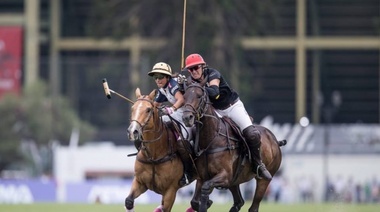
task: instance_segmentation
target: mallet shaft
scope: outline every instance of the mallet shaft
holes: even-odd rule
[[[134,102],[128,98],[120,94],[115,91],[114,91],[111,89],[109,89],[109,91],[124,99],[133,104],[134,104]]]

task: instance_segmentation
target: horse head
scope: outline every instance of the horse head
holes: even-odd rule
[[[152,119],[155,108],[153,104],[153,100],[155,96],[157,90],[153,90],[149,95],[141,95],[140,89],[138,87],[135,92],[137,99],[135,102],[132,106],[131,111],[131,115],[130,124],[127,131],[129,139],[132,141],[142,141],[143,139],[143,129],[151,127],[150,125],[153,125],[153,121]]]
[[[205,85],[207,81],[207,78],[203,79],[200,83],[194,82],[190,79],[187,80],[187,83],[185,88],[184,99],[185,99],[184,104],[184,109],[183,118],[184,124],[188,127],[189,127],[193,126],[195,122],[201,118],[206,110],[207,110],[207,106],[209,102],[209,100],[207,92],[205,89]]]

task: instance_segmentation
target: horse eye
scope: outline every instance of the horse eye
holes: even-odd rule
[[[152,107],[151,109],[150,107],[146,109],[146,112],[149,113],[152,111]]]

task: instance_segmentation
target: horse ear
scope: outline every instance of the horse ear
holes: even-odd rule
[[[185,92],[187,88],[192,82],[191,76],[188,76],[184,84],[183,83],[184,87],[184,90]]]
[[[188,76],[186,81],[186,85],[188,86],[192,83],[192,79],[191,76]]]
[[[149,94],[149,98],[153,100],[156,94],[157,90],[155,89]]]
[[[136,88],[135,94],[137,99],[141,97],[141,92],[139,88]]]

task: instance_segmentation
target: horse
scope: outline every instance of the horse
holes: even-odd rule
[[[154,210],[154,212],[170,212],[174,203],[178,189],[181,188],[179,182],[183,174],[183,165],[181,160],[177,154],[177,143],[176,136],[172,129],[159,117],[158,108],[154,106],[153,101],[157,90],[153,90],[149,95],[142,95],[138,87],[135,92],[137,99],[133,104],[131,110],[131,118],[128,130],[129,139],[135,143],[135,145],[139,150],[137,154],[134,168],[135,174],[129,195],[125,198],[125,207],[127,212],[134,211],[134,200],[149,189],[157,193],[162,195],[161,205]]]
[[[239,185],[256,177],[256,189],[249,212],[258,212],[260,203],[264,196],[270,181],[263,179],[256,175],[252,167],[248,148],[240,132],[230,119],[220,118],[212,106],[206,90],[204,86],[207,80],[207,78],[200,83],[188,83],[184,95],[185,101],[184,105],[185,109],[183,116],[184,123],[188,126],[196,125],[196,137],[194,140],[194,149],[196,157],[196,166],[198,173],[198,177],[193,197],[191,201],[191,209],[201,212],[207,211],[207,204],[209,200],[209,196],[212,192],[214,188],[221,189],[228,189],[232,194],[234,203],[229,212],[235,212],[240,210],[244,203],[240,190]],[[281,165],[282,155],[280,147],[286,144],[286,140],[278,141],[273,133],[268,129],[259,125],[255,125],[261,135],[261,154],[263,162],[273,177]],[[188,82],[192,81],[188,78]]]

